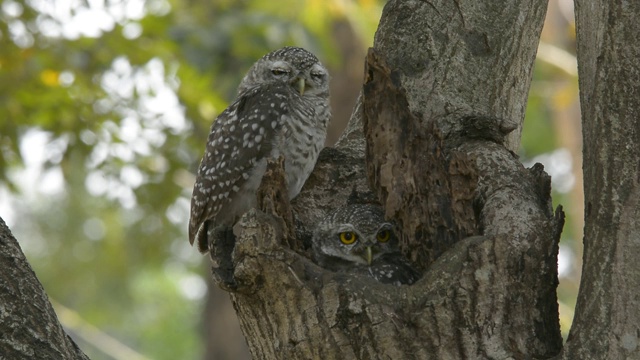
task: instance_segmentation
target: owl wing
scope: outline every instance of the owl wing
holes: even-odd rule
[[[238,192],[249,178],[253,169],[259,160],[270,155],[278,133],[289,116],[290,110],[288,105],[289,93],[294,90],[287,84],[271,84],[250,89],[241,94],[227,109],[221,113],[212,125],[204,154],[199,167],[192,195],[189,228],[189,240],[192,245],[197,238],[200,252],[208,251],[207,230],[215,217],[231,200],[233,193]]]
[[[420,274],[416,271],[405,257],[400,253],[389,253],[382,256],[375,261],[370,268],[370,275],[372,276],[381,283],[397,285],[409,285],[414,283],[420,278]]]

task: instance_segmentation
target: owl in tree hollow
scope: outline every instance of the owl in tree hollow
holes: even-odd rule
[[[189,240],[192,245],[197,238],[199,250],[205,253],[209,248],[207,233],[209,228],[232,227],[241,215],[256,205],[256,193],[266,169],[266,158],[284,156],[289,199],[295,198],[314,167],[320,151],[324,145],[327,127],[330,117],[328,71],[311,52],[295,47],[286,47],[267,54],[256,62],[244,77],[239,86],[237,97],[230,106],[221,113],[212,125],[204,154],[199,167],[192,195],[189,228]]]
[[[371,205],[348,205],[337,209],[328,214],[316,227],[313,233],[312,244],[313,257],[315,262],[326,269],[336,272],[357,273],[371,277],[382,283],[398,285],[405,284],[412,284],[419,278],[419,274],[402,254],[398,246],[398,240],[394,232],[393,224],[385,221],[383,211],[379,206]]]

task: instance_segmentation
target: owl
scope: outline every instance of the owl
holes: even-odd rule
[[[312,252],[314,261],[324,268],[335,272],[356,273],[371,277],[382,283],[395,285],[412,284],[419,278],[419,274],[402,254],[398,246],[398,240],[394,232],[393,224],[385,221],[383,211],[379,206],[371,205],[348,205],[337,209],[329,213],[315,228],[312,239]]]
[[[256,193],[266,168],[266,158],[283,156],[285,160],[285,175],[290,200],[297,195],[313,169],[326,137],[326,130],[330,117],[328,71],[312,53],[297,47],[285,47],[265,55],[252,66],[239,85],[236,99],[217,118],[211,127],[204,155],[200,163],[192,195],[189,226],[189,240],[192,245],[197,240],[199,251],[206,252],[209,247],[207,236],[208,228],[232,227],[241,215],[256,205]]]

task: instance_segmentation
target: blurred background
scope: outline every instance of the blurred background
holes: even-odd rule
[[[91,359],[248,359],[249,355],[227,294],[209,284],[208,260],[188,244],[186,233],[192,184],[211,123],[235,95],[236,86],[251,64],[265,53],[285,45],[303,46],[315,53],[331,69],[333,118],[327,144],[333,144],[346,124],[362,81],[364,55],[372,42],[384,1],[371,0],[212,0],[4,0],[0,2],[0,215],[12,230],[53,303],[63,325]],[[554,205],[562,204],[567,214],[559,258],[561,323],[564,336],[570,327],[580,275],[583,210],[581,162],[581,138],[572,0],[550,1],[529,98],[520,152],[524,165],[541,162],[552,176]]]

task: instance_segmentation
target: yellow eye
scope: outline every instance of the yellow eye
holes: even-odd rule
[[[353,244],[356,241],[357,237],[356,233],[354,232],[343,232],[339,234],[340,241],[344,244],[347,245]]]
[[[390,238],[391,234],[390,230],[383,230],[377,233],[377,240],[380,242],[387,242]]]

